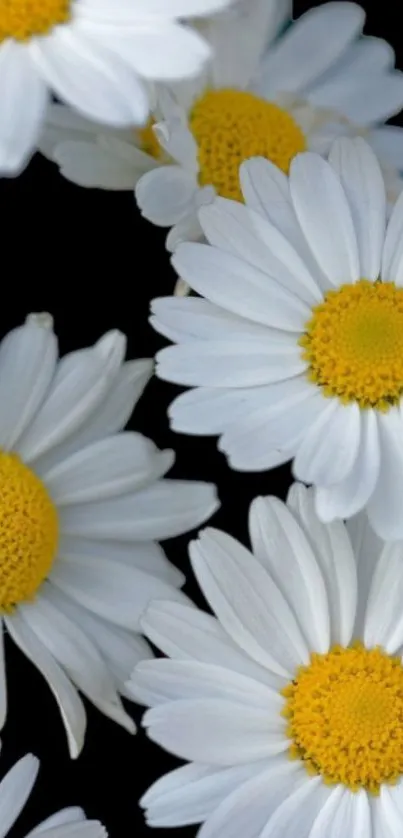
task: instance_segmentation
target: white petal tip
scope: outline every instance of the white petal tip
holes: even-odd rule
[[[54,321],[52,315],[47,312],[30,313],[26,318],[25,323],[27,325],[32,324],[45,329],[53,330]]]

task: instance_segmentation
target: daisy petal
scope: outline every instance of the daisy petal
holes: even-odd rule
[[[341,405],[337,399],[330,399],[326,405],[326,409],[321,413],[310,429],[301,443],[294,460],[293,469],[296,478],[303,482],[316,484],[322,487],[327,487],[346,479],[354,465],[359,449],[361,430],[360,410],[357,404]]]
[[[189,606],[169,601],[165,602],[152,603],[147,609],[141,620],[142,629],[152,642],[171,658],[179,660],[194,660],[220,666],[247,676],[262,683],[272,685],[278,690],[283,683],[279,678],[248,657],[223,630],[218,620],[210,615]]]
[[[306,775],[300,781],[295,791],[279,805],[265,828],[261,831],[261,838],[296,838],[297,834],[301,838],[309,838],[313,824],[317,815],[330,795],[332,790],[324,785],[320,776],[310,777]]]
[[[118,431],[126,425],[153,372],[153,360],[143,359],[124,363],[109,387],[104,398],[98,406],[96,402],[92,413],[73,435],[35,461],[35,468],[42,473],[61,462],[75,452],[104,437],[108,437]]]
[[[142,724],[146,728],[148,737],[168,751],[182,758],[215,765],[229,766],[240,763],[248,763],[283,752],[288,748],[288,742],[281,730],[281,724],[278,725],[278,733],[273,732],[267,711],[255,707],[249,708],[227,700],[213,699],[199,699],[197,700],[180,700],[158,706],[147,711],[143,717]]]
[[[217,335],[222,339],[232,339],[235,331],[244,339],[261,337],[262,339],[270,335],[267,328],[230,313],[201,298],[190,297],[180,298],[171,296],[152,300],[151,305],[152,316],[149,321],[157,331],[172,341],[178,343],[186,343],[196,341],[217,339]],[[279,333],[273,330],[273,334],[279,339]]]
[[[379,477],[374,491],[367,505],[367,511],[370,522],[377,534],[386,540],[397,540],[403,538],[403,451],[401,443],[403,431],[403,419],[401,411],[393,406],[386,414],[381,413],[378,417],[381,453]]]
[[[79,823],[85,820],[85,812],[79,807],[68,807],[51,816],[44,821],[27,834],[26,838],[31,838],[51,828],[62,826],[72,823]]]
[[[368,144],[359,137],[354,139],[342,138],[335,141],[330,152],[329,161],[338,175],[347,197],[355,229],[358,246],[361,277],[374,281],[378,279],[380,273],[382,253],[386,224],[386,198],[384,181],[378,161]]]
[[[77,758],[83,746],[86,724],[86,713],[82,702],[76,690],[64,672],[45,648],[35,637],[20,614],[17,612],[5,618],[7,628],[14,642],[39,670],[47,682],[58,704],[67,736],[71,758]]]
[[[106,828],[98,821],[92,820],[86,820],[82,822],[64,824],[48,828],[45,832],[39,833],[46,836],[44,838],[107,838]]]
[[[246,343],[234,338],[226,340],[194,341],[188,344],[169,347],[160,351],[157,355],[157,375],[161,379],[188,386],[227,387],[254,387],[292,378],[305,370],[306,363],[302,358],[298,343],[285,335],[285,340],[271,340],[251,336]]]
[[[103,400],[120,366],[125,349],[125,337],[117,331],[106,334],[93,348],[70,353],[60,360],[48,396],[18,443],[18,451],[26,463],[32,463],[41,455],[62,442],[79,428]]]
[[[270,577],[248,551],[227,534],[208,528],[202,532],[198,541],[190,544],[189,552],[193,569],[205,596],[224,628],[236,643],[254,660],[278,675],[288,677],[299,664],[308,662],[309,654],[296,620],[286,601]]]
[[[293,512],[303,529],[315,552],[315,556],[322,573],[326,586],[330,615],[330,631],[331,645],[338,644],[346,646],[350,643],[353,633],[357,604],[357,576],[355,556],[346,528],[341,521],[324,525],[319,519],[316,513],[314,503],[314,491],[296,483],[291,486],[287,499],[287,505]]]
[[[220,666],[190,661],[159,660],[141,662],[136,668],[129,682],[129,687],[135,699],[149,706],[156,706],[173,700],[211,698],[231,701],[260,709],[266,708],[273,718],[280,713],[284,703],[280,693],[250,678]]]
[[[39,768],[39,760],[30,753],[17,762],[10,770],[3,779],[0,784],[0,838],[4,838],[14,824],[25,805],[28,799],[35,782]]]
[[[20,605],[20,612],[33,633],[64,670],[82,693],[107,716],[121,724],[130,732],[134,733],[134,725],[130,717],[126,714],[117,694],[113,678],[96,647],[78,625],[69,619],[67,615],[60,611],[52,600],[52,589],[44,584],[33,605]]]
[[[43,479],[51,494],[53,501],[60,506],[78,503],[92,502],[122,495],[142,487],[161,477],[172,466],[174,459],[174,451],[159,451],[152,441],[140,434],[127,431],[96,442],[76,452],[42,475]]]
[[[207,820],[200,830],[200,838],[241,838],[246,834],[251,838],[258,838],[270,817],[275,809],[289,793],[300,770],[298,763],[291,762],[284,755],[272,758],[270,768],[265,768],[259,763],[260,769],[259,774],[235,788],[222,802]]]
[[[138,206],[143,216],[158,226],[169,226],[179,223],[192,212],[196,213],[195,198],[197,184],[193,175],[178,166],[171,165],[158,168],[142,176],[135,187],[135,195]]]
[[[114,561],[99,558],[97,562],[82,555],[80,560],[66,559],[54,565],[50,578],[51,582],[83,607],[118,626],[138,632],[140,616],[151,599],[172,599],[186,601],[186,597],[164,581],[141,571]]]
[[[353,633],[355,637],[362,637],[364,632],[365,616],[369,594],[372,584],[373,575],[383,548],[383,544],[370,525],[366,513],[362,512],[345,522],[353,550],[357,571],[357,588],[359,592],[357,604],[355,624]]]
[[[297,20],[270,51],[263,64],[261,90],[264,95],[269,96],[276,92],[289,91],[293,93],[300,91],[313,82],[333,64],[343,53],[348,45],[361,31],[365,17],[363,9],[354,3],[332,3],[312,9]],[[333,37],[328,37],[331,31]]]
[[[157,827],[182,826],[201,823],[215,811],[231,792],[250,779],[254,779],[262,770],[262,764],[258,763],[239,765],[224,768],[200,765],[194,762],[170,772],[154,783],[140,800],[140,806],[146,809],[147,825]]]
[[[403,644],[403,619],[401,605],[403,590],[403,542],[385,544],[374,570],[371,587],[369,594],[364,629],[364,642],[368,648],[378,645],[382,646],[390,654],[395,654]]]
[[[217,197],[213,204],[200,208],[199,218],[207,240],[216,247],[241,258],[247,263],[266,273],[310,305],[322,301],[322,294],[300,256],[281,233],[258,213],[237,202]]]
[[[48,103],[48,93],[45,85],[33,65],[25,45],[9,38],[1,43],[0,60],[1,96],[0,101],[0,175],[19,175],[34,152]]]
[[[326,590],[322,575],[309,544],[293,516],[281,501],[273,497],[259,497],[252,502],[249,514],[249,529],[253,553],[267,569],[284,596],[296,617],[309,647],[320,653],[325,653],[329,650],[330,638],[329,611]]]
[[[149,107],[145,88],[126,64],[117,58],[112,63],[110,56],[110,32],[108,27],[106,34],[109,40],[109,49],[102,46],[100,34],[102,30],[98,30],[96,37],[88,35],[84,27],[71,27],[60,26],[53,29],[51,38],[43,38],[40,42],[32,41],[30,45],[30,53],[36,65],[58,97],[83,115],[97,122],[107,125],[125,126],[140,125],[146,121]]]
[[[357,836],[368,836],[372,835],[370,807],[367,793],[363,788],[353,795],[349,789],[338,786],[331,793],[317,817],[308,838],[321,838],[325,835],[329,838],[345,838],[346,834]]]
[[[380,447],[377,412],[373,410],[361,411],[361,438],[356,460],[349,474],[341,481],[333,486],[317,488],[315,494],[315,503],[318,514],[322,521],[332,521],[338,518],[345,519],[349,518],[365,507],[375,488],[378,479],[380,467]]]
[[[12,448],[33,419],[45,396],[54,374],[57,358],[57,341],[53,331],[28,318],[26,324],[8,333],[0,345],[0,402],[2,406],[0,425],[0,447],[6,450]]]
[[[382,279],[386,282],[393,282],[399,286],[403,286],[403,192],[394,206],[387,230],[385,239],[382,263]]]
[[[292,162],[290,172],[290,187],[292,200],[300,225],[315,259],[332,284],[336,287],[344,283],[355,282],[360,278],[360,268],[356,235],[348,201],[339,179],[329,164],[317,155],[308,152],[296,156]]]
[[[207,483],[164,479],[156,481],[153,485],[130,495],[83,505],[72,505],[62,509],[62,527],[65,534],[88,538],[129,541],[165,540],[194,528],[213,515],[219,506],[215,486]]]
[[[256,322],[293,332],[302,330],[303,324],[309,319],[310,311],[309,307],[275,281],[269,282],[266,274],[228,253],[224,253],[215,247],[196,243],[184,243],[179,246],[171,260],[176,271],[190,286],[194,291],[227,310]]]

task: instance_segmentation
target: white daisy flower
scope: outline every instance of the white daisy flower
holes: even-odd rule
[[[8,0],[0,5],[0,174],[19,174],[35,149],[51,93],[91,119],[110,125],[125,126],[144,123],[150,110],[146,84],[151,80],[173,80],[193,75],[199,71],[209,54],[209,47],[199,34],[177,20],[184,15],[203,15],[224,7],[231,0],[28,0]]]
[[[199,206],[212,201],[214,194],[242,201],[238,172],[241,162],[255,156],[263,156],[288,173],[291,161],[297,153],[307,149],[326,154],[336,136],[364,134],[379,156],[387,178],[389,198],[394,202],[403,184],[398,170],[403,170],[403,129],[381,124],[403,107],[403,74],[393,69],[394,53],[390,45],[381,39],[361,36],[366,13],[355,3],[330,2],[307,12],[282,34],[284,22],[289,13],[289,4],[278,0],[248,0],[238,9],[218,17],[203,28],[212,44],[214,57],[207,73],[171,96],[164,96],[164,121],[157,125],[156,132],[163,149],[177,164],[159,167],[143,176],[136,187],[137,202],[144,216],[158,226],[171,227],[167,242],[168,249],[173,250],[179,241],[199,239],[202,233],[197,216]]]
[[[385,539],[403,539],[403,194],[396,203],[385,235],[386,204],[384,183],[375,155],[362,138],[336,140],[328,161],[307,151],[292,162],[289,178],[266,160],[254,159],[242,165],[241,177],[246,205],[220,198],[200,211],[200,220],[209,244],[182,243],[172,259],[180,276],[206,300],[165,298],[152,302],[154,328],[179,345],[161,350],[157,356],[157,373],[162,379],[198,388],[178,397],[169,409],[173,428],[186,433],[220,435],[219,447],[236,470],[262,471],[292,460],[295,478],[315,485],[316,510],[323,521],[350,517],[365,506],[374,529]]]
[[[152,117],[144,127],[123,129],[109,128],[101,124],[90,121],[65,106],[53,103],[49,108],[41,137],[38,142],[38,148],[49,160],[58,164],[61,173],[65,178],[82,187],[110,190],[132,190],[141,176],[159,165],[166,163],[169,159],[160,146],[152,128],[154,121]]]
[[[4,838],[17,820],[29,797],[35,782],[39,768],[39,761],[31,754],[27,754],[14,765],[0,782],[0,838]],[[59,811],[44,821],[29,832],[26,838],[33,838],[39,835],[51,838],[91,838],[106,838],[107,832],[99,821],[87,820],[85,814],[80,807],[70,807]]]
[[[294,484],[286,505],[275,497],[258,498],[252,503],[249,520],[253,554],[226,533],[207,528],[190,547],[191,563],[202,592],[217,617],[176,603],[152,603],[141,622],[148,637],[171,658],[143,662],[137,666],[129,685],[135,697],[151,707],[142,721],[151,739],[170,752],[191,763],[160,778],[141,799],[150,826],[173,827],[202,823],[199,838],[398,838],[403,831],[403,676],[402,649],[403,543],[382,545],[360,514],[351,529],[352,542],[343,522],[322,525],[314,510],[312,491]]]
[[[209,484],[161,479],[175,460],[173,451],[159,451],[150,440],[135,431],[121,432],[153,369],[151,360],[124,362],[125,337],[117,331],[108,333],[92,347],[73,352],[59,360],[50,315],[31,315],[23,326],[10,332],[0,345],[0,619],[13,640],[45,677],[58,703],[66,730],[71,757],[78,756],[84,741],[87,715],[78,690],[107,716],[134,733],[134,723],[123,707],[118,694],[126,695],[125,683],[136,662],[153,654],[140,634],[139,618],[150,598],[165,596],[181,601],[185,597],[178,589],[184,582],[182,574],[169,564],[157,541],[185,532],[210,516],[217,507],[215,488]],[[0,728],[6,719],[6,681],[2,631],[0,631]]]

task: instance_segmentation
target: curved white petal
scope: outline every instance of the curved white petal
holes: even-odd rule
[[[57,360],[57,341],[52,329],[29,317],[24,325],[9,332],[3,339],[0,345],[0,401],[1,407],[0,430],[0,447],[7,450],[14,447],[22,433],[30,424],[43,401],[53,377]]]
[[[287,505],[293,512],[303,529],[314,550],[316,559],[321,569],[326,586],[330,615],[330,630],[331,644],[339,644],[346,646],[351,642],[355,621],[357,605],[357,597],[361,592],[357,583],[356,558],[345,525],[340,521],[324,525],[319,519],[315,510],[314,491],[296,483],[291,486],[287,499]]]
[[[401,605],[403,593],[403,541],[385,544],[375,567],[369,592],[364,627],[364,641],[366,646],[371,647],[380,645],[390,654],[394,654],[403,644],[403,617]]]
[[[359,836],[370,838],[372,834],[372,822],[370,806],[366,790],[362,789],[354,793],[340,785],[335,788],[319,813],[309,834],[309,838],[321,838],[325,835],[329,838],[345,838],[346,835]]]
[[[388,224],[384,246],[382,264],[382,277],[383,281],[396,283],[399,287],[403,285],[403,192],[399,197],[394,207]]]
[[[397,540],[403,538],[403,450],[402,446],[403,424],[403,417],[401,409],[394,407],[384,414],[380,412],[378,417],[380,446],[380,473],[375,489],[367,505],[367,512],[371,524],[379,536],[387,540]]]
[[[336,398],[324,399],[326,408],[318,417],[301,441],[293,463],[293,471],[297,479],[307,483],[312,483],[321,487],[329,487],[345,479],[352,470],[358,453],[361,434],[361,423],[360,410],[356,402],[344,406]]]
[[[175,602],[153,602],[147,609],[141,620],[142,629],[148,638],[168,656],[177,660],[192,660],[223,667],[251,678],[264,684],[268,684],[279,690],[286,682],[253,660],[239,648],[221,626],[216,618],[195,608]]]
[[[10,38],[2,39],[0,48],[0,176],[18,176],[26,165],[34,152],[46,111],[49,95],[46,85],[33,65],[25,45]]]
[[[31,754],[27,754],[12,767],[2,780],[0,784],[0,838],[4,838],[19,816],[28,799],[36,779],[39,768],[39,760]]]
[[[77,758],[83,746],[86,726],[86,715],[84,706],[76,690],[69,679],[43,645],[36,638],[19,612],[15,612],[14,614],[5,618],[7,628],[13,640],[39,670],[47,682],[58,704],[66,731],[71,758]]]
[[[305,774],[296,789],[278,807],[261,834],[261,838],[298,838],[310,838],[310,834],[313,824],[318,813],[326,802],[332,790],[324,785],[320,776],[311,777]]]
[[[307,152],[296,156],[292,162],[290,170],[290,188],[292,201],[300,225],[312,252],[319,265],[328,278],[331,284],[337,287],[341,284],[355,282],[360,278],[360,267],[357,240],[352,217],[347,198],[340,181],[330,164],[314,153]]]
[[[309,661],[309,652],[294,615],[283,596],[269,575],[247,550],[227,534],[208,528],[202,532],[199,540],[190,544],[189,552],[193,569],[203,593],[225,629],[235,642],[254,660],[280,676],[291,677],[297,666]]]
[[[179,245],[172,259],[172,263],[180,277],[186,281],[194,291],[221,307],[258,323],[293,332],[302,332],[304,323],[310,318],[310,310],[309,306],[262,271],[246,263],[240,258],[208,245],[196,243],[184,243]]]
[[[26,463],[32,463],[49,450],[64,441],[81,427],[87,419],[102,402],[118,371],[123,359],[126,341],[123,335],[116,331],[108,333],[91,348],[70,353],[62,358],[57,367],[52,384],[46,398],[36,416],[18,442],[18,451]]]
[[[347,197],[356,233],[359,254],[360,278],[376,281],[380,274],[381,263],[386,224],[386,199],[385,186],[378,160],[368,144],[358,137],[353,139],[341,138],[335,141],[329,155],[329,161],[338,175]]]
[[[328,599],[322,573],[304,533],[286,506],[276,497],[259,497],[252,502],[249,514],[249,529],[253,553],[258,560],[266,567],[296,616],[309,648],[319,653],[327,653],[330,642],[330,628]]]
[[[278,727],[273,730],[273,721],[267,711],[253,707],[246,707],[235,702],[221,699],[196,699],[194,700],[178,700],[153,707],[144,714],[142,724],[146,728],[148,737],[170,752],[182,758],[215,765],[232,765],[252,762],[286,751],[289,744],[282,727],[281,718],[276,719]]]
[[[140,178],[135,188],[135,195],[138,206],[143,216],[157,226],[172,226],[184,220],[190,214],[196,211],[196,199],[197,183],[193,174],[186,171],[179,166],[166,165],[147,173]]]
[[[325,487],[317,487],[315,495],[315,503],[318,514],[322,521],[332,521],[338,518],[345,519],[350,517],[365,507],[376,486],[380,470],[381,458],[377,412],[373,410],[365,410],[360,413],[361,431],[361,437],[356,459],[350,472],[343,480],[333,486]]]
[[[154,827],[174,827],[200,823],[214,813],[216,809],[232,792],[240,787],[250,779],[255,779],[262,771],[262,762],[224,767],[208,766],[192,763],[181,767],[164,775],[151,786],[139,801],[141,807],[145,808],[147,824]]]

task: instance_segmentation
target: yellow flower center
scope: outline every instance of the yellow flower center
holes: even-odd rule
[[[45,35],[57,25],[67,23],[71,16],[71,0],[0,0],[0,43],[8,38],[12,38],[19,41],[25,41],[35,36]]]
[[[243,201],[239,178],[239,167],[242,162],[254,156],[264,156],[288,174],[290,164],[294,156],[306,148],[305,138],[301,130],[290,114],[275,104],[266,101],[249,92],[227,89],[207,91],[195,104],[190,115],[190,128],[198,145],[199,179],[200,185],[213,185],[220,196]]]
[[[303,760],[308,773],[321,775],[326,784],[343,784],[353,791],[363,788],[376,795],[383,783],[393,784],[403,772],[403,669],[400,658],[390,656],[378,648],[367,650],[360,643],[350,648],[334,647],[327,655],[313,654],[309,665],[298,670],[294,681],[282,691],[286,701],[282,714],[288,719],[287,734],[292,741],[289,756]]]
[[[9,612],[19,603],[32,598],[48,574],[56,554],[58,539],[58,516],[57,511],[43,483],[20,459],[15,453],[0,452],[0,611]]]
[[[366,280],[361,280],[353,285],[343,285],[338,290],[326,292],[324,302],[314,308],[312,317],[305,327],[305,333],[299,342],[303,349],[303,357],[309,364],[308,375],[311,381],[322,387],[326,396],[337,396],[344,403],[357,402],[361,408],[375,408],[384,411],[399,403],[403,393],[403,288],[397,288],[394,283],[371,282]]]
[[[153,127],[155,124],[155,120],[151,117],[144,127],[137,130],[137,138],[142,151],[147,154],[158,160],[162,155],[162,149],[154,132]]]

